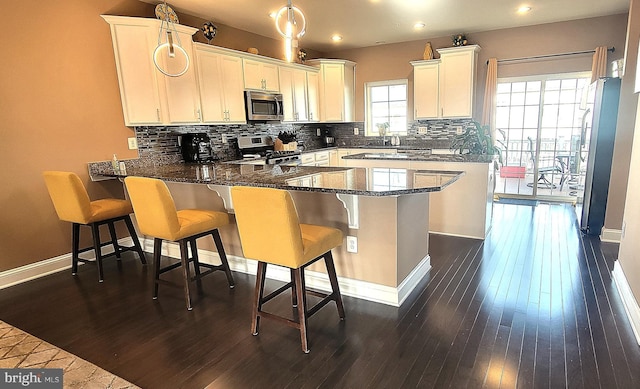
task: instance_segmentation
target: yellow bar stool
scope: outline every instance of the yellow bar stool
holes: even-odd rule
[[[163,181],[156,179],[130,176],[125,179],[125,184],[132,202],[139,229],[143,234],[154,237],[154,285],[153,298],[157,300],[159,283],[176,286],[176,284],[159,278],[161,274],[181,266],[183,270],[184,292],[188,311],[192,309],[189,284],[195,280],[199,289],[201,289],[201,278],[218,270],[225,272],[230,288],[235,286],[221,239],[218,228],[229,224],[229,218],[227,213],[207,210],[193,209],[176,210],[175,204],[167,186]],[[196,239],[212,234],[222,265],[213,265],[200,262],[198,257]],[[163,240],[178,242],[181,254],[181,262],[172,264],[162,268],[160,263],[162,243]],[[195,275],[191,276],[189,262],[193,262]],[[190,246],[192,258],[189,258],[188,245]],[[201,272],[201,267],[207,268],[206,272]]]
[[[269,188],[245,187],[233,187],[231,190],[235,213],[244,256],[258,261],[258,265],[251,330],[254,336],[258,334],[260,317],[271,319],[298,329],[299,328],[303,352],[308,353],[307,320],[321,308],[331,301],[335,301],[339,316],[343,320],[345,315],[331,250],[343,243],[343,233],[337,229],[318,225],[300,224],[295,206],[291,197],[287,191]],[[325,260],[328,276],[333,291],[329,294],[306,289],[304,278],[304,268],[322,258]],[[264,311],[262,305],[288,289],[291,289],[293,306],[297,308],[297,317],[293,320]],[[265,276],[267,263],[289,268],[291,273],[291,281],[268,295],[264,295]],[[306,293],[322,298],[315,306],[307,308]]]
[[[112,255],[121,258],[121,253],[125,251],[136,251],[142,264],[146,264],[146,260],[130,217],[133,210],[131,203],[127,200],[110,198],[91,201],[81,180],[77,174],[71,172],[53,171],[44,171],[43,175],[48,191],[59,219],[72,223],[72,274],[77,275],[79,262],[86,263],[90,261],[79,258],[79,254],[94,249],[98,268],[99,282],[103,282],[103,269],[102,258]],[[118,244],[114,225],[115,221],[124,221],[134,244],[130,247],[122,246]],[[93,247],[79,248],[80,226],[87,226],[91,228],[93,240]],[[111,240],[102,244],[100,236],[99,227],[104,224],[108,224]],[[110,244],[114,246],[114,253],[107,255],[102,255],[100,248]]]

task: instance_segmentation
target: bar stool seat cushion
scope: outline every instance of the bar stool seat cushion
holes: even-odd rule
[[[342,245],[343,235],[342,231],[334,228],[316,225],[300,224],[303,243],[303,253],[302,264],[305,264],[310,261],[338,246]]]
[[[180,225],[180,229],[175,234],[172,240],[176,240],[195,235],[204,231],[209,231],[220,227],[229,224],[229,218],[227,213],[200,209],[185,209],[177,211],[178,220]]]
[[[99,200],[91,201],[90,205],[91,211],[88,223],[113,218],[124,215],[133,214],[133,208],[130,201],[121,199],[101,199]]]

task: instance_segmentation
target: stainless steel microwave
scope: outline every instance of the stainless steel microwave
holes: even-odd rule
[[[245,93],[245,100],[247,116],[247,121],[282,121],[284,117],[283,106],[283,95],[279,93],[264,92],[247,90]]]

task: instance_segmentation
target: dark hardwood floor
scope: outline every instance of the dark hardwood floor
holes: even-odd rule
[[[98,365],[144,388],[468,388],[478,387],[499,388],[640,388],[640,352],[611,277],[618,246],[580,235],[573,207],[542,204],[536,207],[496,204],[494,210],[494,227],[489,237],[483,241],[432,235],[430,245],[433,269],[401,309],[345,297],[346,320],[341,323],[333,303],[309,319],[310,354],[302,354],[297,330],[264,320],[258,337],[250,334],[251,301],[255,277],[234,272],[237,288],[229,290],[223,273],[203,279],[203,294],[194,293],[194,311],[186,312],[182,290],[160,286],[159,301],[151,300],[151,265],[144,267],[131,255],[120,264],[113,260],[105,261],[105,283],[99,284],[93,267],[83,266],[75,278],[65,271],[0,291],[0,319]],[[272,302],[272,310],[289,311],[290,298],[285,296]]]

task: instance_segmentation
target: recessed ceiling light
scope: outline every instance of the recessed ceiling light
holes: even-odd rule
[[[332,41],[337,42],[341,41],[343,38],[343,37],[337,34],[336,34],[331,37]]]
[[[521,14],[524,14],[532,10],[530,6],[520,6],[522,7],[518,8],[517,12]]]
[[[413,29],[421,29],[425,28],[426,24],[422,22],[418,22],[416,23],[415,23],[413,27],[415,28]]]

